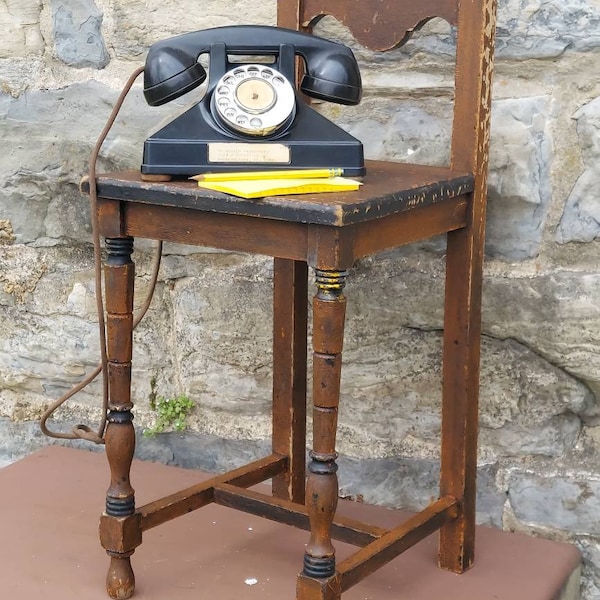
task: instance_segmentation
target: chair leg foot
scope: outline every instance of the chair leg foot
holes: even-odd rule
[[[464,516],[456,520],[443,526],[440,532],[440,543],[438,559],[438,564],[441,569],[459,574],[463,573],[472,567],[474,559],[474,546],[473,542],[474,536],[470,534],[465,535],[465,531],[471,531],[472,527],[467,527]]]
[[[316,579],[308,576],[301,572],[297,581],[297,591],[296,600],[341,600],[341,591],[340,582],[338,574],[328,578]]]
[[[126,600],[133,596],[135,588],[135,578],[129,556],[110,556],[110,564],[106,580],[107,593],[112,598],[116,600]]]

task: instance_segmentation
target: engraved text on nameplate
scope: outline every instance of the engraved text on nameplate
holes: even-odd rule
[[[289,147],[283,144],[264,143],[260,144],[242,143],[208,143],[208,161],[212,163],[268,163],[289,164],[291,160]]]

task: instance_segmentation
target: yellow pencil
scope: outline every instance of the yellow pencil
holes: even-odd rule
[[[222,173],[208,173],[195,176],[190,178],[197,181],[212,182],[246,180],[290,179],[323,178],[329,178],[343,175],[343,168],[327,168],[325,169],[307,169],[272,171],[257,171]]]

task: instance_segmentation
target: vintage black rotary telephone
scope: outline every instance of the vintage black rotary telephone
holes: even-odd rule
[[[141,173],[149,175],[187,176],[205,172],[301,168],[341,167],[348,176],[364,175],[363,149],[360,142],[308,106],[295,90],[296,54],[303,59],[305,72],[299,90],[310,97],[346,105],[358,105],[362,93],[360,73],[352,51],[343,45],[292,30],[266,26],[230,26],[183,34],[154,44],[148,53],[144,74],[144,95],[149,105],[158,106],[180,97],[205,82],[206,72],[197,59],[208,52],[210,59],[208,89],[202,100],[145,140]],[[275,60],[272,64],[230,62],[229,56],[270,56]]]

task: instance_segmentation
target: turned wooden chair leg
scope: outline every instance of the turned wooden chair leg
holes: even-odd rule
[[[472,225],[448,234],[443,364],[442,443],[440,494],[451,495],[461,501],[459,517],[443,526],[440,531],[439,565],[443,568],[460,574],[472,565],[474,556],[478,421],[479,367],[481,322],[482,237],[476,226]]]
[[[275,258],[274,264],[273,343],[273,423],[272,442],[273,452],[290,457],[287,472],[273,478],[272,487],[274,496],[303,504],[305,500],[306,428],[307,313],[308,307],[308,268],[305,262]]]
[[[298,599],[335,600],[340,597],[336,576],[335,550],[331,541],[331,526],[338,502],[337,455],[335,449],[341,370],[343,337],[345,316],[345,298],[343,294],[346,272],[316,270],[317,293],[313,301],[313,449],[310,454],[306,494],[306,504],[309,516],[311,533],[305,552],[303,572],[298,581]],[[310,577],[321,581],[311,583]]]
[[[133,248],[133,238],[106,239],[107,256],[104,268],[107,296],[107,346],[110,395],[108,423],[105,439],[107,457],[111,474],[111,483],[106,496],[106,509],[100,524],[101,543],[111,558],[107,579],[107,591],[112,598],[121,599],[130,598],[134,593],[135,581],[129,558],[141,541],[141,530],[135,514],[134,491],[130,483],[130,469],[135,449],[135,434],[132,422],[130,391],[131,372],[133,311],[134,265],[131,259]]]

